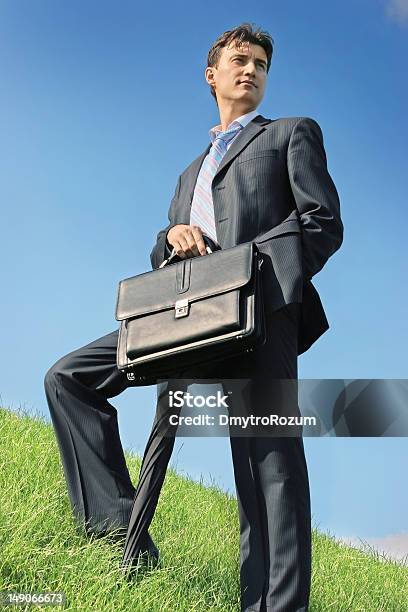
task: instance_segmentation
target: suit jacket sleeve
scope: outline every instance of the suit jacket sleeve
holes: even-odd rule
[[[164,259],[168,258],[170,255],[172,250],[166,239],[167,233],[176,223],[174,222],[175,218],[175,209],[178,199],[180,190],[181,176],[179,176],[174,195],[171,202],[168,213],[169,224],[157,234],[156,243],[151,252],[150,257],[152,268],[157,269]]]
[[[327,260],[341,245],[343,238],[343,226],[340,216],[340,204],[338,194],[327,168],[327,160],[323,142],[323,136],[320,127],[316,121],[307,117],[299,120],[293,129],[288,146],[287,161],[289,180],[300,218],[302,239],[303,277],[309,279],[322,269]]]

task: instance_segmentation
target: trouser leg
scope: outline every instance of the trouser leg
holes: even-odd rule
[[[231,442],[240,518],[240,557],[241,609],[246,612],[250,610],[268,610],[275,612],[303,612],[307,610],[310,589],[311,571],[311,536],[309,486],[302,439],[293,437],[263,438],[231,438]]]
[[[118,528],[127,529],[135,490],[131,481],[119,435],[116,409],[107,400],[121,393],[129,384],[125,375],[116,367],[116,355],[118,331],[114,331],[68,354],[57,361],[47,372],[44,383],[46,396],[59,448],[70,499],[75,518],[90,532],[103,532]]]
[[[255,451],[262,494],[260,503],[265,509],[269,549],[269,565],[267,589],[265,595],[266,609],[275,612],[284,612],[291,610],[298,612],[306,612],[308,607],[311,577],[311,523],[309,485],[302,438],[288,437],[286,438],[262,439],[262,444],[258,443]],[[285,471],[277,475],[276,468],[282,461]],[[266,448],[262,446],[266,439],[269,443]]]
[[[253,609],[260,609],[265,582],[267,553],[264,549],[266,544],[263,533],[262,514],[259,510],[259,502],[257,501],[258,489],[255,471],[251,454],[251,445],[253,441],[250,437],[236,438],[231,437],[230,440],[239,515],[240,533],[240,570],[241,610],[249,610],[253,605]]]
[[[311,577],[311,526],[309,484],[302,437],[258,435],[248,437],[230,437],[238,504],[240,524],[240,558],[241,608],[244,612],[266,610],[273,612],[303,612],[307,610]],[[263,392],[279,386],[273,382],[269,385],[268,380],[276,381],[297,378],[297,344],[298,305],[277,311],[268,317],[268,342],[253,357],[253,378],[254,392],[251,396],[250,413],[264,415],[269,402],[261,401]],[[272,401],[278,394],[272,393],[270,397],[271,413],[283,409],[281,403]],[[287,390],[293,393],[293,388],[288,385]]]
[[[169,417],[170,413],[168,395],[170,390],[185,390],[185,386],[177,378],[158,384],[157,389],[157,401],[156,412],[152,429],[145,450],[140,470],[139,481],[135,495],[123,552],[122,567],[125,567],[138,557],[139,553],[148,549],[148,529],[153,518],[166,473],[167,468],[174,446],[177,427],[169,427]],[[180,411],[175,408],[171,408],[171,414],[178,415]]]
[[[169,405],[169,391],[186,391],[188,385],[186,381],[196,378],[205,378],[210,367],[198,366],[180,371],[177,378],[164,381],[157,386],[157,397],[156,412],[152,429],[145,450],[141,466],[138,485],[134,499],[122,560],[122,568],[132,564],[132,560],[138,558],[139,553],[149,548],[148,535],[148,529],[153,518],[164,481],[167,468],[174,446],[177,426],[171,426],[169,419],[170,414],[178,417],[181,409]]]

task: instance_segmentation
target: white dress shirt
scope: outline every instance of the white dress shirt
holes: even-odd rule
[[[261,114],[257,110],[253,110],[233,120],[240,123],[244,127],[258,115]],[[221,124],[209,129],[209,134],[212,142],[214,142],[217,133],[221,132]],[[227,144],[227,151],[232,143],[240,132],[238,132],[236,136],[231,140]],[[232,123],[231,121],[227,128],[228,129]]]

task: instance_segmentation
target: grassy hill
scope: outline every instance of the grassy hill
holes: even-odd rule
[[[73,521],[57,445],[52,426],[40,417],[0,409],[0,591],[37,592],[65,592],[67,600],[65,610],[100,611],[152,612],[161,610],[191,612],[216,610],[222,612],[239,611],[239,533],[236,501],[217,488],[208,488],[168,471],[156,514],[150,531],[161,552],[162,567],[141,572],[129,583],[118,571],[122,550],[119,544],[114,545],[102,539],[90,541],[77,533]],[[408,612],[408,568],[339,544],[332,537],[313,531],[313,573],[310,612]],[[128,465],[133,482],[137,482],[140,464],[140,458],[127,454]]]

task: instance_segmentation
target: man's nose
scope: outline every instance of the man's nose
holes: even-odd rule
[[[245,74],[255,75],[255,64],[254,62],[250,62],[246,64],[245,69]]]

